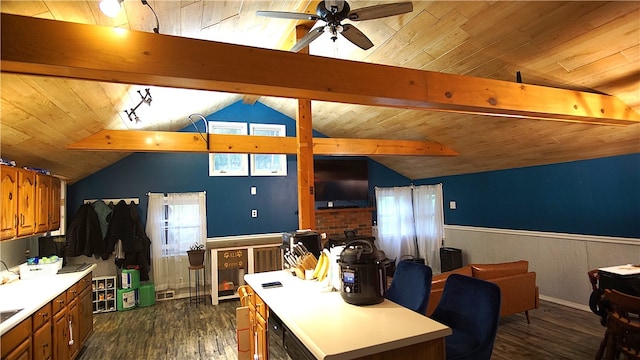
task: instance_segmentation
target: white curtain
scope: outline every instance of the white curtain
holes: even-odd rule
[[[188,273],[188,264],[186,251],[195,243],[205,244],[206,238],[206,196],[204,192],[198,193],[177,193],[164,195],[160,194],[149,194],[146,230],[152,242],[151,248],[153,277],[156,290],[177,289],[187,286],[186,277]]]
[[[420,257],[426,259],[426,263],[435,270],[440,268],[439,251],[444,235],[443,198],[442,183],[435,185],[425,185],[413,187],[413,202],[416,237]]]
[[[415,239],[414,224],[412,204],[412,191],[410,187],[395,187],[391,188],[375,188],[377,208],[378,244],[379,248],[384,251],[387,257],[391,259],[398,259],[404,255],[409,255],[413,256],[417,255],[415,247]]]

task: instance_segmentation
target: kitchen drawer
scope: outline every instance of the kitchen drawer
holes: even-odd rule
[[[92,284],[92,278],[93,280],[92,272],[90,272],[90,273],[84,276],[78,283],[78,290],[79,294],[81,292],[85,289]]]
[[[51,304],[52,304],[52,312],[54,315],[56,314],[66,306],[67,300],[67,292],[63,292],[54,299]]]
[[[45,324],[49,324],[52,314],[52,306],[50,302],[37,311],[32,315],[33,325],[33,331],[35,331]]]
[[[2,335],[0,342],[0,350],[2,360],[13,350],[23,343],[26,339],[30,339],[31,334],[32,330],[32,321],[30,317],[29,317],[14,327],[6,333]]]
[[[67,299],[67,303],[69,303],[79,295],[79,282],[68,288],[67,293],[66,291],[67,295],[66,297]]]

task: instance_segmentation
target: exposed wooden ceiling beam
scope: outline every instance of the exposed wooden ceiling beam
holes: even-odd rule
[[[297,144],[295,137],[274,137],[264,136],[208,134],[209,146],[208,150],[206,141],[197,133],[150,131],[122,130],[103,130],[68,146],[67,149],[104,151],[146,152],[252,153],[261,154],[296,154]],[[391,155],[440,156],[454,156],[459,154],[453,150],[435,142],[421,141],[357,139],[313,138],[313,154],[320,155],[387,156]]]
[[[294,26],[287,30],[287,32],[277,41],[276,49],[284,50],[288,51],[294,46],[298,39],[297,31],[300,26],[303,26],[307,28],[307,33],[312,28],[317,21],[307,20],[297,20]],[[315,11],[320,1],[309,1],[305,7],[300,6],[292,11],[294,12],[315,14]],[[244,95],[242,103],[252,105],[261,97],[256,95]]]
[[[138,84],[317,100],[368,105],[418,109],[511,117],[621,125],[640,123],[640,115],[617,98],[605,95],[486,79],[320,57],[294,53],[141,32],[12,15],[3,13],[1,19],[1,70],[4,72],[65,77],[133,84]],[[323,76],[317,76],[321,69]]]

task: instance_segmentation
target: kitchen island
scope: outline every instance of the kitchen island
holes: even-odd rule
[[[387,300],[379,304],[366,306],[356,306],[344,302],[339,292],[326,290],[321,283],[311,280],[301,280],[284,270],[245,275],[245,281],[266,304],[270,312],[277,314],[285,327],[285,338],[288,330],[316,359],[337,360],[362,359],[445,359],[444,337],[451,334],[451,329],[444,325]],[[282,287],[264,289],[261,284],[280,280]]]

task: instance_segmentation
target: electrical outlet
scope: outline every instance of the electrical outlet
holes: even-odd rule
[[[250,189],[250,194],[252,195],[256,195],[257,193],[257,188],[254,186],[253,185]]]
[[[179,277],[179,279],[178,277],[179,283],[183,283],[183,277]]]
[[[251,210],[251,217],[253,218],[257,218],[258,216],[258,211],[256,209],[252,209],[254,210]]]

